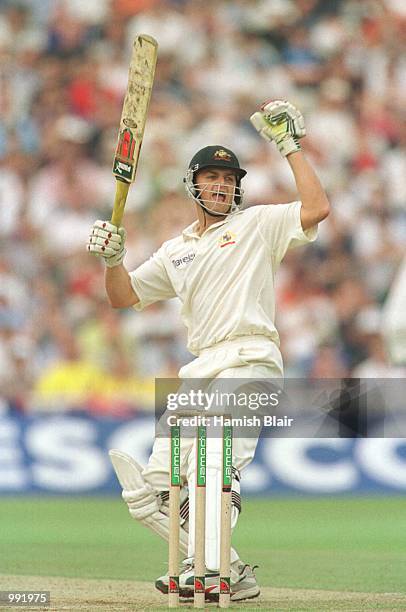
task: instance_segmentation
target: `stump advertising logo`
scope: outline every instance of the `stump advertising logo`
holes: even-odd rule
[[[172,593],[178,593],[179,591],[179,579],[180,578],[171,576],[170,578],[169,576],[169,592]]]
[[[196,575],[194,583],[195,591],[197,593],[204,593],[205,591],[204,581],[205,581],[204,577],[197,577]]]

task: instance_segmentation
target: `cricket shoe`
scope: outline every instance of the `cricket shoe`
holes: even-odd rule
[[[256,598],[260,595],[260,589],[256,580],[256,577],[254,572],[257,566],[251,567],[250,565],[243,563],[240,559],[231,564],[231,592],[230,601],[239,601]],[[218,577],[214,587],[211,590],[206,577],[206,599],[209,601],[218,601],[220,590]],[[211,592],[207,592],[209,588]]]
[[[231,564],[231,601],[240,601],[257,597],[261,593],[254,573],[255,568],[238,560]],[[184,567],[179,577],[179,597],[189,599],[194,597],[194,567],[192,559],[186,559],[183,563]],[[217,602],[219,599],[219,573],[207,571],[205,577],[205,600]],[[168,594],[168,585],[169,581],[168,574],[157,579],[155,583],[156,588],[164,594]]]
[[[183,568],[179,575],[179,597],[188,599],[194,597],[194,565],[192,557],[182,561]],[[155,587],[164,594],[168,593],[169,578],[168,573],[158,578],[155,582]],[[219,574],[214,572],[212,573],[206,573],[206,599],[207,597],[207,581],[209,577],[217,578],[217,584],[219,579]]]

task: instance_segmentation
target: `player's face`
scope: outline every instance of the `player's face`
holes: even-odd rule
[[[227,169],[212,167],[200,171],[196,174],[195,181],[195,185],[198,191],[198,197],[203,201],[206,206],[215,212],[222,213],[227,213],[232,205],[237,180],[236,173]]]

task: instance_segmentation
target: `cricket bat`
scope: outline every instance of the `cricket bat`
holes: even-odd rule
[[[141,34],[134,41],[129,73],[128,84],[122,111],[118,140],[113,166],[113,174],[116,178],[116,191],[111,222],[119,228],[121,224],[130,184],[134,182],[143,138],[148,108],[152,90],[156,65],[158,44],[152,36]]]

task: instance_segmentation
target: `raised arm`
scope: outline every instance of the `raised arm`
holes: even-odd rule
[[[265,140],[274,142],[282,156],[286,157],[292,169],[302,205],[301,210],[301,223],[304,230],[311,228],[328,216],[330,208],[326,194],[314,170],[301,151],[300,141],[306,134],[303,116],[299,110],[287,101],[277,100],[262,104],[261,110],[251,115],[251,121],[255,128]]]
[[[105,286],[107,295],[110,303],[113,308],[124,308],[133,306],[139,302],[139,298],[133,289],[128,272],[123,264],[112,267],[106,267],[105,276]]]
[[[293,172],[300,199],[302,203],[301,212],[301,225],[304,230],[309,229],[327,217],[330,210],[330,206],[325,192],[314,170],[302,152],[294,152],[287,156],[287,159]]]

